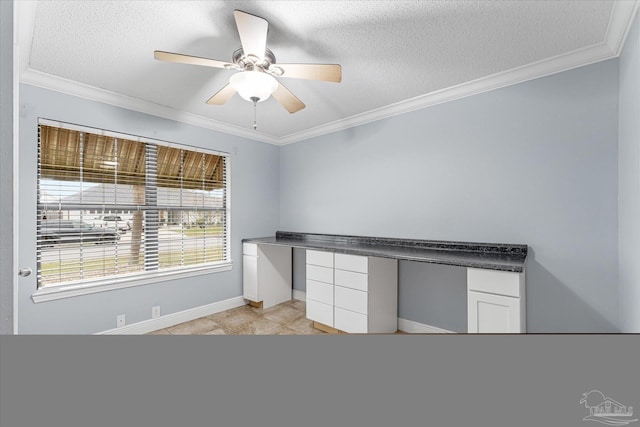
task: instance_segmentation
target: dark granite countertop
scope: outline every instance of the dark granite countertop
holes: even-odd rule
[[[252,243],[288,246],[307,249],[322,250],[348,254],[379,257],[466,267],[515,272],[523,272],[528,250],[528,245],[440,241],[403,239],[322,234],[277,231],[276,236],[244,239],[243,242]]]

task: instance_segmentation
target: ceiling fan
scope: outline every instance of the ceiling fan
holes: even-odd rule
[[[154,55],[155,59],[174,62],[240,71],[231,76],[229,83],[212,96],[206,103],[212,105],[221,105],[228,101],[236,92],[243,98],[256,104],[265,100],[271,95],[290,113],[294,113],[304,108],[305,104],[274,77],[283,77],[334,82],[340,82],[342,77],[340,64],[299,64],[293,63],[283,64],[277,63],[273,52],[266,47],[268,23],[265,19],[239,10],[234,10],[234,16],[241,42],[241,47],[235,50],[232,55],[232,62],[226,62],[213,59],[155,50]]]

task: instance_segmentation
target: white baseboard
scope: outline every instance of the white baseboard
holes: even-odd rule
[[[455,332],[429,325],[416,322],[401,318],[398,318],[398,330],[403,332],[410,333],[421,333],[432,334],[451,333],[455,333]]]
[[[150,319],[122,327],[109,330],[97,333],[96,335],[140,335],[169,327],[185,322],[227,310],[246,305],[246,300],[241,296],[225,300],[166,315],[154,319]]]
[[[296,290],[298,289],[293,289],[292,296],[293,299],[302,301],[306,301],[306,291]]]
[[[97,333],[95,335],[141,335],[161,329],[227,310],[243,306],[248,302],[240,296],[229,299],[162,316],[158,318],[146,320],[119,328],[112,329]],[[455,332],[401,318],[398,318],[398,330],[407,333],[421,333],[430,334],[455,333]],[[292,299],[306,301],[306,292],[304,291],[293,289],[292,295]]]

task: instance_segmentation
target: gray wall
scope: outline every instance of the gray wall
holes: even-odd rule
[[[466,333],[468,329],[467,320],[467,291],[466,268],[462,267],[402,261],[399,263],[398,276],[399,285],[398,296],[398,307],[399,317],[423,324],[434,326],[450,331]]]
[[[529,332],[614,332],[618,330],[618,212],[617,205],[618,59],[614,59],[338,132],[283,147],[281,153],[279,230],[467,241],[525,243],[531,247],[527,268],[527,319]],[[443,276],[429,273],[432,266],[400,264],[399,317],[420,322],[425,316],[423,308],[407,299],[428,300],[430,294],[447,291],[441,282],[429,284],[429,278]],[[428,317],[433,326],[453,325],[453,317],[441,312],[438,319]],[[449,280],[453,282],[450,301],[459,293],[460,282],[453,274]]]
[[[0,1],[0,8],[0,218],[3,218],[0,222],[0,334],[13,334],[13,279],[15,274],[13,264],[13,208],[12,204],[13,196],[13,7],[13,1]]]
[[[640,14],[637,14],[620,57],[619,141],[619,275],[620,297],[620,329],[624,332],[640,333]]]
[[[293,289],[307,292],[306,291],[306,250],[299,248],[293,248],[292,253],[292,279]]]
[[[37,121],[39,117],[89,126],[227,152],[231,154],[231,226],[233,270],[118,290],[35,304],[30,297],[35,290],[35,280],[20,279],[19,284],[19,334],[46,334],[50,333],[79,334],[92,333],[114,328],[117,314],[126,313],[127,325],[151,318],[151,306],[160,305],[163,315],[192,308],[242,295],[241,264],[242,257],[241,240],[247,237],[274,235],[279,217],[279,160],[278,147],[112,106],[27,85],[20,85],[20,196],[21,242],[35,242],[36,202]],[[34,245],[21,244],[19,250],[20,260],[35,259]]]

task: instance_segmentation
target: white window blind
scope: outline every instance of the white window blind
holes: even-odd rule
[[[69,126],[55,126],[40,124],[38,139],[38,198],[37,239],[38,287],[45,287],[71,283],[102,282],[111,278],[127,276],[135,277],[160,271],[186,270],[220,264],[229,260],[228,229],[229,206],[228,201],[228,155],[156,142]]]

